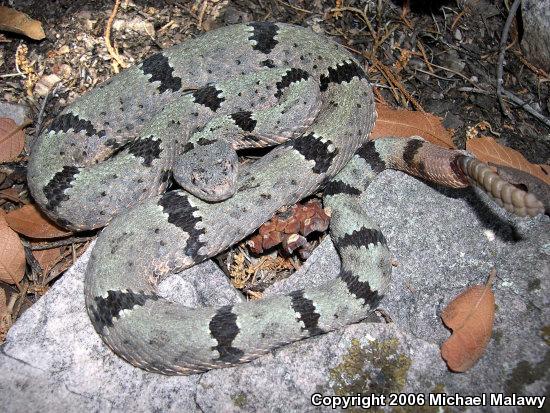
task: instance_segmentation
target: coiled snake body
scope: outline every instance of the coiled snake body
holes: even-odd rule
[[[85,95],[58,116],[35,145],[29,167],[29,185],[36,200],[51,217],[67,227],[79,230],[110,225],[102,232],[92,252],[85,279],[86,306],[94,327],[109,347],[134,366],[165,374],[187,374],[246,362],[278,346],[362,320],[381,297],[390,279],[390,256],[383,235],[358,206],[358,198],[373,177],[384,168],[396,168],[442,184],[461,188],[474,180],[507,209],[526,215],[540,213],[541,205],[533,196],[510,186],[482,164],[462,152],[440,149],[418,138],[366,140],[376,116],[372,91],[362,68],[343,47],[307,29],[280,23],[252,23],[222,28],[148,58]],[[324,202],[332,212],[331,235],[342,260],[342,271],[335,280],[319,288],[299,290],[278,297],[216,308],[193,309],[167,301],[156,293],[156,283],[166,275],[185,269],[218,253],[252,232],[284,205],[291,205],[325,185]],[[245,146],[259,146],[284,142],[243,171],[235,171],[234,150]],[[199,181],[196,197],[181,189],[164,193],[172,172],[192,187]],[[209,192],[213,181],[221,182],[222,194]]]

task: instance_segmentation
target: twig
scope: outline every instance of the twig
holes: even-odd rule
[[[461,87],[456,90],[460,92],[475,93],[487,95],[491,95],[492,93],[488,91],[479,88],[471,87]]]
[[[87,242],[96,238],[95,234],[94,236],[84,237],[73,237],[57,241],[49,242],[44,244],[38,245],[34,245],[28,244],[28,248],[33,251],[40,250],[45,250],[59,247],[63,246],[70,245]]]
[[[455,74],[463,79],[468,82],[475,86],[476,86],[476,83],[474,82],[469,78],[463,74],[455,70],[442,66],[432,63],[432,66],[439,69]]]
[[[24,282],[18,294],[20,299],[17,300],[13,306],[13,310],[11,314],[12,320],[12,321],[16,319],[19,314],[26,295],[28,290],[29,284],[28,282]]]
[[[198,20],[198,24],[197,22],[198,27],[202,30],[204,30],[204,28],[202,26],[205,13],[208,6],[208,1],[203,1],[200,7],[197,20]]]
[[[291,4],[283,1],[281,0],[276,0],[277,2],[293,9],[297,11],[304,12],[304,13],[313,14],[313,12],[309,10],[298,7]]]
[[[35,131],[35,135],[33,139],[33,143],[35,141],[40,134],[44,117],[45,109],[48,100],[50,96],[52,96],[56,94],[59,87],[60,87],[61,83],[58,83],[53,89],[53,90],[48,91],[47,95],[44,98],[41,104],[37,118],[36,122]]]
[[[522,54],[518,49],[514,48],[512,51],[517,58],[529,69],[536,75],[543,78],[538,80],[540,82],[549,82],[550,80],[550,74],[528,62]]]
[[[110,40],[111,28],[119,7],[120,5],[120,0],[116,0],[112,11],[109,17],[104,34],[104,36],[106,47],[111,57],[123,68],[127,67],[127,64],[123,61],[118,52],[112,45]],[[114,72],[118,72],[118,68],[116,65],[113,65]]]
[[[506,98],[517,105],[548,126],[550,126],[550,119],[546,117],[536,110],[526,102],[513,93],[503,89],[502,93],[504,94]],[[492,94],[491,92],[478,88],[462,87],[456,90],[461,92],[476,93],[488,95]]]
[[[0,78],[5,78],[14,77],[25,76],[25,74],[23,73],[10,73],[8,74],[4,74],[0,75]]]
[[[80,251],[85,250],[89,244],[89,243],[78,244],[78,247],[73,244],[71,249],[64,252],[62,256],[52,268],[50,268],[47,274],[44,274],[45,278],[43,281],[42,285],[48,285],[56,278],[65,271],[72,265],[76,262],[76,248]],[[61,265],[63,262],[70,254],[72,257],[72,262],[68,265]]]
[[[22,243],[25,247],[25,252],[26,262],[29,266],[31,270],[29,275],[27,275],[29,280],[32,282],[37,282],[42,272],[41,266],[36,258],[32,253],[28,244]]]
[[[372,62],[373,66],[377,68],[389,82],[391,84],[397,88],[401,93],[406,101],[410,102],[415,109],[424,112],[424,110],[420,103],[407,91],[405,87],[402,83],[392,71],[386,66],[379,61],[373,56],[370,56],[370,61]]]
[[[425,49],[419,39],[416,43],[418,48],[419,49],[423,59],[428,69],[432,74],[434,71],[431,64],[428,59],[427,56]]]
[[[532,107],[526,102],[511,92],[504,89],[501,92],[510,100],[526,111],[545,124],[550,127],[550,119],[546,117]]]
[[[448,78],[441,76],[435,74],[435,73],[427,71],[417,68],[416,68],[412,70],[419,72],[420,72],[428,75],[445,81],[449,81],[454,82],[459,81],[455,78]]]
[[[500,41],[500,51],[497,66],[497,95],[501,109],[505,115],[509,118],[513,120],[513,117],[505,105],[503,98],[503,70],[504,60],[506,49],[506,45],[510,28],[514,17],[520,4],[520,0],[515,0],[511,7],[509,13],[508,17],[505,23],[502,33]]]
[[[372,36],[374,41],[374,45],[378,43],[378,36],[370,22],[370,21],[365,11],[354,7],[349,7],[345,6],[347,7],[333,8],[328,11],[331,13],[337,12],[348,11],[354,13],[360,16],[364,22]]]

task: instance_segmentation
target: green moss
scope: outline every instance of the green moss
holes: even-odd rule
[[[540,333],[540,334],[545,343],[550,346],[550,325],[545,325],[541,328]]]
[[[359,339],[352,339],[348,353],[344,355],[340,364],[330,371],[330,378],[333,383],[332,388],[336,395],[374,394],[378,395],[399,392],[403,389],[411,363],[410,358],[403,354],[398,353],[399,340],[395,339],[390,339],[382,341],[374,340],[366,347],[362,347]]]
[[[532,292],[541,288],[541,280],[538,278],[534,278],[529,281],[527,288],[529,292]]]
[[[236,407],[243,408],[246,406],[247,402],[247,395],[242,392],[240,392],[236,394],[231,396],[231,398],[233,402]]]
[[[445,389],[445,385],[442,383],[436,383],[436,384],[433,389],[432,393],[446,393]]]

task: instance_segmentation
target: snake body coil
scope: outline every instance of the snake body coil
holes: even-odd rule
[[[51,217],[74,230],[110,225],[102,232],[92,252],[85,280],[86,306],[95,329],[110,348],[133,365],[163,374],[188,374],[245,362],[281,345],[340,327],[363,319],[380,298],[390,279],[390,255],[383,235],[359,207],[358,198],[375,175],[385,168],[397,168],[433,181],[459,187],[482,175],[462,152],[442,150],[419,139],[383,139],[372,142],[366,140],[376,118],[372,92],[363,69],[344,48],[306,29],[285,24],[253,23],[221,28],[151,57],[95,89],[64,111],[36,144],[29,167],[29,183],[34,197]],[[281,207],[295,203],[325,185],[324,203],[332,209],[331,235],[342,260],[342,271],[336,279],[316,289],[306,289],[264,300],[220,307],[193,309],[167,301],[156,293],[156,283],[167,275],[192,266],[220,252],[257,229]],[[179,162],[188,153],[200,160],[189,175],[189,162],[180,162],[182,179],[204,184],[207,190],[222,171],[223,195],[199,192],[202,199],[180,189],[162,194]],[[236,148],[284,142],[243,171],[233,173],[234,163],[227,161]],[[537,212],[534,200],[518,196],[523,205],[525,211]],[[205,201],[211,194],[216,200],[228,198],[218,204]],[[488,191],[499,191],[492,179]]]

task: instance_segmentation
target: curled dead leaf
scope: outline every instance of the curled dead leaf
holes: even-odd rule
[[[29,204],[10,212],[6,216],[6,221],[13,230],[28,237],[40,239],[57,238],[61,238],[69,236],[71,232],[57,225],[46,216],[33,204]]]
[[[493,270],[486,285],[478,285],[470,287],[454,299],[444,310],[441,317],[445,325],[452,330],[452,335],[443,344],[441,348],[441,354],[449,369],[455,372],[464,372],[471,368],[482,356],[491,337],[494,319],[495,305],[495,298],[490,286],[497,272]]]
[[[9,118],[0,118],[0,163],[13,161],[21,152],[24,146],[24,133],[22,126],[18,126],[15,121]]]
[[[10,7],[0,6],[0,30],[2,30],[22,34],[34,40],[40,40],[46,37],[40,22],[31,18],[26,14],[11,8]]]
[[[503,146],[498,143],[491,137],[481,137],[479,138],[473,138],[466,141],[466,149],[483,162],[506,166],[520,170],[530,174],[536,177],[550,186],[550,175],[545,165],[532,164],[520,153],[511,148]]]
[[[56,264],[63,258],[62,249],[58,247],[44,250],[36,250],[32,251],[33,255],[39,264],[44,273],[46,273]],[[33,246],[38,244],[33,242]]]
[[[454,148],[452,137],[452,133],[447,130],[443,125],[440,118],[430,113],[409,111],[405,110],[396,110],[384,105],[377,105],[378,118],[370,135],[370,139],[390,136],[407,138],[413,136],[419,136],[432,143],[445,148]]]
[[[26,262],[24,248],[17,233],[12,230],[8,225],[5,219],[5,214],[1,209],[0,212],[0,280],[9,284],[18,284],[22,279],[24,275]]]

